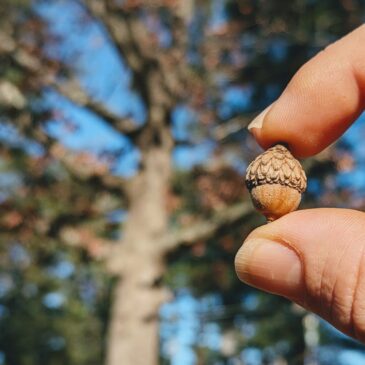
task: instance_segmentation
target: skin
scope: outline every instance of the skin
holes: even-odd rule
[[[257,229],[251,233],[238,253],[236,259],[236,270],[241,280],[251,285],[272,293],[286,297],[321,316],[344,333],[365,342],[365,213],[342,209],[314,209],[294,212]],[[267,148],[278,142],[286,142],[295,156],[304,157],[315,155],[339,138],[364,110],[365,102],[365,26],[362,26],[328,47],[313,58],[298,71],[278,100],[272,105],[264,116],[262,128],[252,128],[251,132],[262,147]]]

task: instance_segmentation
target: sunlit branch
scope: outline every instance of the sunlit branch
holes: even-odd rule
[[[59,236],[64,243],[70,246],[82,248],[86,250],[94,259],[101,260],[105,260],[110,254],[113,250],[113,248],[117,246],[115,241],[114,241],[99,237],[93,232],[90,230],[82,227],[72,226],[64,226],[59,232]]]
[[[254,212],[254,210],[251,203],[245,202],[244,203],[236,204],[221,211],[212,216],[211,219],[198,222],[188,227],[172,231],[168,235],[165,239],[164,245],[169,251],[180,245],[187,245],[192,244],[201,239],[205,239],[209,238],[217,232],[217,231],[225,226],[233,224],[248,215]]]
[[[55,151],[55,147],[52,152],[57,155],[56,157],[73,177],[75,181],[79,181],[81,185],[86,183],[93,186],[97,189],[107,191],[120,197],[122,205],[127,206],[128,202],[128,192],[132,183],[131,180],[116,176],[106,172],[105,173],[96,171],[92,164],[89,167],[84,164],[80,164],[77,153],[70,151],[61,152],[61,153]],[[101,169],[107,169],[107,166],[103,167],[101,165]]]

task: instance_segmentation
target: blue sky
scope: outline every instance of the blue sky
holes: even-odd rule
[[[137,94],[131,91],[130,86],[131,79],[129,71],[108,41],[102,28],[92,23],[80,23],[82,11],[78,5],[69,1],[57,0],[38,7],[38,11],[49,23],[50,28],[54,34],[62,37],[61,45],[49,47],[48,53],[65,61],[71,61],[80,82],[92,97],[96,100],[104,102],[115,113],[122,116],[131,116],[139,125],[145,122],[146,112],[143,104]],[[58,136],[65,145],[76,150],[88,150],[97,153],[106,148],[112,149],[125,148],[125,153],[113,172],[127,177],[133,174],[139,159],[138,151],[126,139],[116,133],[100,119],[84,109],[76,107],[55,92],[47,91],[45,96],[48,103],[63,113],[65,118],[70,119],[78,127],[76,132],[67,132],[57,120],[50,123],[49,130],[53,136]],[[174,151],[173,158],[177,168],[187,169],[194,165],[202,163],[210,157],[215,146],[211,140],[202,139],[193,147],[179,147]],[[252,91],[249,87],[243,87],[233,86],[226,89],[219,112],[222,118],[226,118],[238,112],[248,110]],[[190,134],[189,130],[194,127],[196,120],[194,113],[183,105],[178,105],[173,115],[173,132],[176,138],[181,139]],[[218,10],[212,20],[212,27],[219,25],[224,19]],[[222,9],[221,1],[216,1],[216,10]],[[59,13],[64,15],[61,19]]]

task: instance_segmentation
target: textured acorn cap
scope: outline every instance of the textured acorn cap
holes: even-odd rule
[[[300,164],[292,155],[286,147],[282,145],[276,145],[257,157],[247,168],[246,179],[246,185],[250,191],[252,200],[256,208],[267,217],[268,221],[272,221],[288,213],[297,209],[300,203],[301,195],[306,190],[307,181],[305,173]]]
[[[287,148],[282,145],[276,145],[260,155],[248,166],[246,174],[246,184],[249,190],[252,190],[254,187],[267,184],[278,184],[296,189],[299,193],[303,193],[305,191],[307,184],[307,179],[304,171],[299,161],[295,159]]]

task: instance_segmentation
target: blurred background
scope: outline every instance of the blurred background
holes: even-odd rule
[[[244,183],[244,168],[261,151],[245,128],[255,115],[276,99],[297,69],[325,46],[364,22],[365,3],[361,0],[89,0],[0,0],[0,365],[204,365],[356,365],[365,363],[365,348],[287,300],[257,291],[239,282],[233,268],[234,255],[246,235],[265,221],[252,208]],[[331,206],[365,208],[365,121],[361,118],[340,141],[314,158],[303,162],[310,180],[302,207]]]

